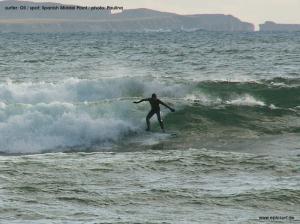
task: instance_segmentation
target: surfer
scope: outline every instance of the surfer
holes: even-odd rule
[[[134,102],[133,103],[137,104],[142,102],[145,101],[149,101],[150,105],[151,105],[151,109],[148,114],[146,118],[147,128],[147,129],[145,130],[150,131],[150,119],[155,113],[157,116],[157,118],[159,122],[161,128],[164,133],[165,129],[164,131],[164,125],[160,115],[160,108],[159,104],[161,104],[168,108],[171,112],[175,112],[175,109],[174,109],[170,107],[159,99],[157,97],[155,93],[153,93],[151,98],[140,99],[142,100]]]

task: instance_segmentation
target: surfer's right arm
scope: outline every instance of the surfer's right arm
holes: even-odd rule
[[[175,109],[172,108],[160,100],[159,99],[159,103],[163,105],[169,109],[170,109],[171,112],[175,112]]]
[[[140,99],[142,100],[138,101],[132,102],[136,104],[143,102],[144,101],[148,101],[148,99]]]

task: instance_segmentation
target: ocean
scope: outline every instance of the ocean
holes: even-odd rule
[[[117,33],[1,33],[0,40],[0,223],[36,224],[127,223],[260,223],[276,221],[280,223],[300,223],[300,195],[300,33],[228,32],[187,31],[169,32],[161,30],[157,32]],[[155,92],[161,100],[177,110],[174,114],[162,106],[162,115],[167,133],[162,133],[154,116],[151,121],[152,132],[146,132],[145,118],[150,108],[148,102],[133,104],[136,100],[149,97]]]

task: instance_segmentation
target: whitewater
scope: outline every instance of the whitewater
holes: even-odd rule
[[[300,39],[298,33],[235,33],[196,31],[192,32],[171,32],[109,33],[34,33],[27,34],[1,33],[0,41],[0,222],[7,223],[258,223],[265,217],[281,216],[294,223],[299,222],[300,198],[299,158],[300,154],[300,69]],[[167,133],[162,133],[154,116],[151,121],[152,132],[146,132],[145,118],[150,108],[149,103],[133,104],[138,99],[149,97],[155,92],[159,98],[176,109],[174,114],[162,106],[162,114]]]

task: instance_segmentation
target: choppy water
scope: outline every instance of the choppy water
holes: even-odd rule
[[[0,222],[9,223],[257,223],[260,216],[292,216],[299,221],[300,197],[299,157],[300,153],[300,38],[299,33],[229,33],[196,31],[187,32],[40,34],[0,34],[0,153]],[[150,106],[145,103],[136,105],[131,102],[143,97],[148,97],[155,91],[161,99],[176,108],[176,114],[162,109],[167,131],[178,135],[162,134],[154,118],[151,123],[155,132],[146,133],[144,120]]]

